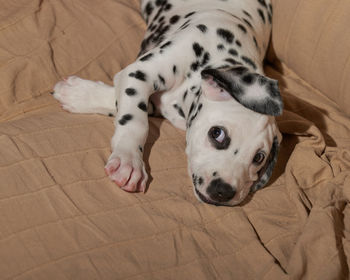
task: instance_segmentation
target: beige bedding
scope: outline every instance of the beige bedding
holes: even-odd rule
[[[145,160],[151,178],[147,194],[129,194],[118,189],[105,175],[103,167],[110,152],[110,139],[113,133],[113,118],[96,115],[80,115],[64,112],[49,93],[55,83],[63,77],[73,75],[111,83],[112,76],[136,57],[145,27],[140,15],[138,1],[122,0],[95,1],[91,0],[57,1],[4,0],[0,13],[0,279],[30,279],[34,280],[63,279],[329,279],[345,279],[349,278],[350,238],[350,119],[346,114],[349,110],[349,81],[344,78],[338,91],[331,75],[345,77],[349,71],[350,48],[332,56],[336,57],[331,64],[323,47],[333,40],[331,24],[339,27],[344,9],[350,12],[349,4],[344,0],[333,6],[319,0],[317,8],[308,6],[311,1],[275,1],[273,47],[270,51],[270,63],[266,67],[267,74],[279,80],[285,103],[285,113],[277,120],[284,137],[277,166],[269,185],[253,195],[240,207],[217,207],[201,203],[195,199],[187,172],[185,149],[185,133],[175,128],[167,120],[150,118],[150,131],[145,150]],[[321,48],[322,58],[313,57],[313,71],[333,66],[322,78],[303,69],[304,54],[313,50]],[[317,31],[315,21],[320,21],[330,35],[325,40]],[[299,46],[308,27],[310,32],[301,51]],[[289,14],[295,14],[288,28],[283,23]],[[341,47],[350,45],[350,37],[344,35]],[[300,33],[299,22],[311,21]],[[290,46],[280,43],[287,41],[284,34],[289,34]]]

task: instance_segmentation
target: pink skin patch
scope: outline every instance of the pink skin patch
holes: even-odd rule
[[[232,98],[230,94],[225,90],[218,85],[213,79],[212,77],[209,77],[205,79],[205,83],[203,83],[202,88],[203,91],[205,95],[206,96],[210,99],[216,101],[222,101],[229,100]]]
[[[116,183],[119,187],[125,191],[130,192],[145,192],[146,186],[146,181],[143,175],[141,170],[138,168],[134,168],[131,164],[127,163],[121,163],[121,161],[118,157],[110,160],[105,167],[105,171],[112,181]]]

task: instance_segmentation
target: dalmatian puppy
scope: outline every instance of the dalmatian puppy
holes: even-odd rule
[[[148,122],[147,113],[155,115],[160,114],[169,120],[174,126],[186,130],[188,169],[194,185],[194,193],[199,200],[210,204],[232,206],[241,203],[251,191],[255,191],[261,188],[268,182],[275,164],[281,137],[274,118],[282,113],[283,105],[277,81],[264,76],[262,65],[271,32],[272,5],[269,0],[146,0],[140,2],[148,28],[137,60],[115,75],[114,86],[82,79],[74,76],[55,84],[53,96],[60,101],[64,109],[77,113],[97,113],[115,116],[115,133],[111,142],[112,152],[105,167],[106,172],[112,181],[125,191],[134,192],[145,191],[148,176],[143,163],[143,149],[148,133]]]

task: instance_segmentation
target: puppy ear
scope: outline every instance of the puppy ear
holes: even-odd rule
[[[258,180],[255,181],[251,188],[251,192],[254,192],[264,187],[269,180],[272,174],[272,172],[277,161],[277,159],[279,148],[279,141],[277,136],[275,136],[273,142],[269,157],[268,158],[265,164],[260,170],[258,173]]]
[[[207,86],[213,83],[216,87],[215,90],[208,91],[207,95],[209,99],[218,100],[227,100],[228,95],[232,97],[247,108],[259,113],[275,116],[281,115],[283,110],[283,103],[278,86],[278,81],[266,77],[257,73],[250,73],[247,68],[242,66],[238,66],[240,67],[228,68],[206,69],[201,72],[202,78]],[[202,93],[206,94],[205,88]],[[220,95],[216,94],[220,91]]]

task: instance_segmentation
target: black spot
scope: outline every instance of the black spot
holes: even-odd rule
[[[237,155],[239,151],[237,148],[234,152],[234,155]]]
[[[149,29],[152,33],[157,27],[156,23],[155,25],[151,24],[149,27]]]
[[[190,107],[189,114],[190,115],[193,110],[195,105],[193,101]]]
[[[174,65],[172,70],[174,75],[175,74],[177,73],[177,69],[176,65]]]
[[[242,66],[238,67],[237,67],[231,70],[237,75],[240,76],[245,73],[249,71],[248,70],[246,67]]]
[[[195,113],[190,119],[187,124],[187,127],[191,127],[193,120],[197,117],[197,113]]]
[[[148,16],[153,12],[154,8],[151,2],[148,2],[145,8],[145,12],[147,16],[148,14]]]
[[[212,176],[214,176],[214,178],[217,174],[216,170],[215,172],[213,172]]]
[[[253,36],[253,40],[256,47],[256,48],[260,48],[258,46],[258,44],[255,36]]]
[[[243,21],[252,29],[254,29],[252,25],[247,19],[243,18]]]
[[[272,15],[273,12],[273,9],[271,4],[268,4],[268,6]]]
[[[144,39],[141,44],[140,51],[140,52],[138,56],[139,56],[144,53],[144,51],[146,48],[148,44],[149,43],[147,39]]]
[[[183,98],[183,100],[184,102],[187,96],[188,92],[187,89],[184,93]]]
[[[164,22],[160,23],[157,27],[157,29],[153,32],[155,33],[151,35],[159,34],[162,29],[164,26]]]
[[[190,67],[192,71],[197,71],[199,67],[199,62],[197,61],[195,62],[193,62]]]
[[[167,26],[162,26],[159,30],[159,28],[154,32],[157,32],[157,35],[154,40],[158,41],[162,41],[164,37],[163,35],[170,29],[170,25],[165,25]]]
[[[237,25],[240,30],[245,33],[247,33],[247,31],[245,27],[241,24],[239,24]]]
[[[197,97],[200,95],[201,91],[201,89],[198,89],[195,94],[196,98]]]
[[[137,91],[133,88],[126,88],[126,90],[125,91],[128,96],[133,96],[137,94]]]
[[[159,86],[156,80],[153,84],[153,87],[154,91],[158,91],[159,90]]]
[[[196,86],[193,86],[189,89],[192,91],[194,91],[196,88]]]
[[[116,100],[115,105],[117,108],[118,104],[118,101]]]
[[[138,108],[145,112],[147,112],[147,107],[146,103],[142,101],[142,103],[141,101],[138,105]]]
[[[121,119],[118,121],[120,125],[125,125],[128,121],[132,120],[133,116],[130,114],[127,114],[123,115]]]
[[[238,47],[241,47],[242,46],[240,41],[239,40],[235,40],[237,41],[235,42]]]
[[[224,50],[225,48],[226,47],[222,44],[218,44],[217,47],[218,50]]]
[[[186,28],[190,25],[188,24],[183,24],[185,25],[181,26],[181,30],[187,29]]]
[[[169,21],[171,25],[172,24],[173,24],[177,23],[180,18],[180,16],[179,15],[175,15],[171,17]]]
[[[139,145],[138,147],[141,153],[143,152],[143,148]]]
[[[202,107],[202,104],[199,104],[199,106],[197,106],[196,111],[192,116],[189,121],[187,125],[189,126],[187,127],[191,127],[193,120],[196,118]],[[196,96],[198,96],[200,92],[200,89],[196,94]],[[190,113],[189,114],[190,116]]]
[[[148,53],[150,54],[147,54],[140,58],[141,61],[146,61],[150,59],[153,55],[153,53]]]
[[[142,81],[146,81],[146,74],[143,72],[138,70],[135,72],[129,73],[129,76],[137,79]]]
[[[225,61],[233,65],[237,65],[239,63],[237,61],[231,58],[226,58]]]
[[[238,56],[238,54],[237,50],[230,48],[232,49],[229,49],[228,53],[229,51],[229,55],[230,54],[233,56]]]
[[[185,23],[180,26],[180,29],[184,29],[188,27],[190,20],[187,20]]]
[[[203,180],[204,181],[202,177],[199,177],[198,180],[198,184],[201,185],[203,184]]]
[[[155,4],[157,5],[155,6],[161,6],[165,4],[166,4],[167,0],[156,0]]]
[[[272,23],[272,16],[269,12],[268,14],[268,20],[271,25]]]
[[[164,21],[165,17],[163,16],[159,18],[158,21],[160,23]]]
[[[223,64],[217,67],[218,68],[223,68],[221,69],[232,67],[228,64]],[[208,69],[210,69],[209,66]]]
[[[242,60],[246,63],[250,65],[255,69],[257,68],[255,63],[249,58],[245,56],[241,56]]]
[[[267,5],[265,1],[266,0],[258,0],[258,1],[261,5],[267,9]]]
[[[250,85],[255,82],[255,80],[256,76],[253,74],[249,73],[247,74],[242,77],[241,78],[241,79],[245,84]]]
[[[159,8],[159,9],[157,13],[153,19],[153,21],[157,20],[160,15],[163,11],[163,7]]]
[[[169,41],[160,46],[161,50],[162,49],[169,47],[172,43],[173,42]]]
[[[250,13],[244,10],[243,9],[243,13],[248,16],[248,17],[252,19],[252,17]]]
[[[157,37],[156,38],[156,43],[158,44],[164,41],[165,37],[166,36],[159,36]]]
[[[187,18],[193,15],[194,13],[195,15],[195,12],[191,12],[187,14],[186,13],[185,18]]]
[[[190,72],[188,72],[186,76],[187,78],[191,78],[191,76],[192,76]]]
[[[197,184],[197,176],[194,174],[192,174],[192,181],[194,186],[198,185]]]
[[[158,73],[158,78],[163,85],[165,85],[165,81],[164,77],[159,74]]]
[[[177,110],[179,115],[184,118],[185,118],[185,115],[181,107],[176,104],[174,104],[173,107]]]
[[[206,33],[207,31],[207,26],[204,25],[204,24],[200,24],[196,26],[202,33]]]
[[[198,57],[202,55],[203,51],[203,47],[201,47],[198,43],[194,43],[193,45],[193,49],[194,51],[196,56]]]
[[[234,36],[231,31],[230,31],[226,29],[218,28],[217,31],[217,35],[224,39],[226,42],[231,44],[233,42]]]
[[[161,23],[154,32],[155,33],[151,34],[150,38],[152,38],[152,42],[156,43],[160,41],[160,37],[165,33],[163,31],[164,27],[164,23]]]
[[[171,4],[167,4],[164,9],[165,11],[169,11],[172,7],[172,5]]]
[[[256,10],[258,11],[260,17],[265,24],[265,21],[266,23],[265,18],[263,11],[260,9]]]
[[[185,115],[182,109],[183,108],[179,108],[178,112],[181,117],[185,118]]]
[[[203,56],[203,58],[201,62],[201,66],[203,66],[207,64],[209,62],[210,58],[210,54],[207,52],[205,52]]]
[[[108,115],[109,117],[113,117],[115,115],[113,113],[109,113]]]

